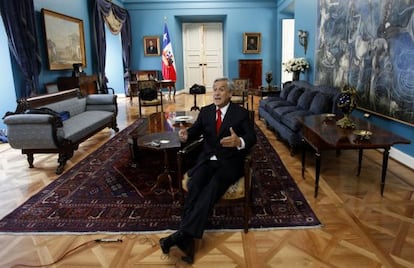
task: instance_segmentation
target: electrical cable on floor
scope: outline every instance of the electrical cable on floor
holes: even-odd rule
[[[103,239],[97,239],[85,242],[72,249],[71,249],[63,254],[63,255],[53,262],[48,264],[39,265],[19,264],[12,265],[11,268],[20,267],[45,267],[53,265],[58,263],[64,259],[65,257],[74,252],[80,248],[84,247],[91,244],[98,243],[120,243],[124,241],[121,239],[101,238]]]

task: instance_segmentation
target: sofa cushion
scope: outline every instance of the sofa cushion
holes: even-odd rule
[[[304,116],[312,114],[311,113],[311,112],[304,110],[297,110],[286,114],[282,117],[281,122],[291,129],[294,132],[298,132],[301,128],[300,118]]]
[[[305,90],[301,96],[299,98],[297,104],[298,109],[303,110],[308,110],[313,99],[317,92],[316,91],[306,90]]]
[[[276,100],[266,103],[264,107],[266,111],[271,112],[275,108],[283,106],[294,106],[295,104],[296,103],[292,103],[286,100]]]
[[[105,124],[111,122],[113,114],[112,112],[104,111],[86,111],[73,117],[72,117],[67,120],[63,122],[64,127],[63,128],[63,133],[60,134],[66,139],[67,139],[75,143],[79,141],[93,133],[94,133]]]
[[[65,100],[54,103],[49,104],[45,106],[59,113],[59,112],[68,111],[70,115],[70,116],[74,116],[83,112],[86,110],[86,98],[72,98]]]
[[[270,113],[274,118],[280,121],[281,121],[281,118],[286,114],[297,110],[297,106],[292,106],[293,105],[289,106],[279,106],[274,108]]]
[[[314,97],[311,103],[309,110],[312,114],[320,114],[324,113],[331,112],[332,104],[332,95],[330,95],[319,92]]]
[[[295,88],[295,85],[291,84],[288,84],[284,86],[280,94],[280,98],[284,100],[286,100],[288,95],[291,91],[292,90]]]
[[[291,103],[295,104],[296,105],[299,98],[302,94],[304,90],[304,88],[293,88],[288,95],[286,100]]]

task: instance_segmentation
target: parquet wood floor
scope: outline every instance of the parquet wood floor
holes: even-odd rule
[[[315,212],[324,225],[322,228],[267,231],[269,230],[250,230],[246,235],[242,232],[228,232],[206,233],[202,241],[198,241],[194,267],[389,267],[414,267],[414,171],[391,159],[389,165],[384,196],[379,195],[382,154],[376,151],[367,151],[364,156],[362,174],[356,177],[357,151],[344,151],[338,158],[334,152],[325,154],[322,160],[320,188],[318,198],[313,198],[314,182],[314,168],[311,161],[307,162],[306,178],[302,180],[301,173],[300,153],[292,157],[286,145],[278,141],[274,133],[266,128],[262,121],[257,121],[258,126],[264,131]],[[123,238],[123,243],[90,243],[66,256],[60,263],[48,267],[186,267],[185,263],[179,260],[180,251],[173,251],[170,257],[163,255],[158,245],[158,240],[166,233],[156,233],[147,235],[107,235],[103,234],[87,235],[0,235],[0,267],[11,267],[16,264],[43,265],[51,263],[70,250],[83,243],[100,238]],[[35,169],[29,169],[25,156],[21,154],[19,150],[11,149],[8,144],[0,144],[0,219],[58,177],[54,173],[57,164],[57,155],[35,155]],[[108,129],[102,131],[82,144],[66,167],[67,170],[112,137],[114,133]],[[131,104],[128,98],[119,97],[119,129],[124,128],[138,117],[137,99]],[[193,96],[185,94],[176,95],[176,102],[166,101],[164,109],[168,111],[189,109],[193,104]],[[198,96],[198,106],[211,102],[211,96]],[[147,108],[145,114],[151,113],[156,108]],[[255,96],[255,109],[259,101]]]

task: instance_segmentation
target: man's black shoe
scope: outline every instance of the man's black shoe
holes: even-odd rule
[[[189,264],[191,264],[194,262],[195,246],[195,242],[193,238],[189,237],[176,244],[182,250],[185,255],[181,259]]]
[[[175,245],[175,244],[172,239],[171,236],[167,236],[169,237],[161,238],[159,241],[161,249],[164,254],[168,254],[171,247]]]
[[[178,231],[166,237],[160,239],[159,241],[161,249],[164,254],[168,254],[171,247],[178,244],[179,243],[184,240],[185,236],[181,231]]]

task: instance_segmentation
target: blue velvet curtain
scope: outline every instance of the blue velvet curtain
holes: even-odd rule
[[[106,49],[105,22],[104,17],[108,16],[111,10],[118,21],[122,23],[121,35],[123,55],[124,79],[125,89],[124,89],[127,94],[127,86],[129,83],[129,72],[131,48],[131,34],[129,13],[124,9],[105,0],[96,0],[93,15],[94,19],[95,39],[98,66],[97,69],[99,80],[101,88],[105,89],[107,88],[106,81],[107,81],[105,73]]]
[[[26,98],[33,95],[36,95],[39,82],[38,79],[41,67],[41,58],[39,52],[39,48],[36,36],[35,15],[33,0],[20,0],[16,1],[4,0],[0,0],[0,11],[8,38],[9,48],[11,52],[22,72],[24,79],[23,85],[17,95],[21,98]]]

